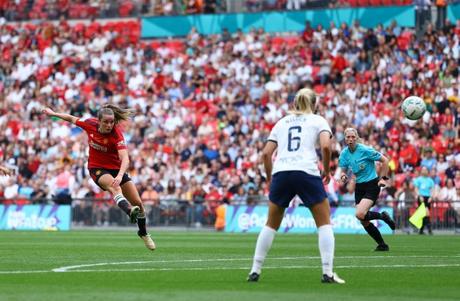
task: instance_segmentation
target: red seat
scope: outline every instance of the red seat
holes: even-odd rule
[[[112,22],[108,22],[103,25],[102,26],[102,31],[105,32],[110,32],[114,30],[114,24],[116,23]]]
[[[74,26],[73,30],[76,32],[84,32],[86,27],[85,24],[81,23],[78,23]]]
[[[29,14],[28,13],[30,19],[39,19],[41,16],[41,12],[34,9],[30,11]]]
[[[349,0],[348,2],[351,7],[357,7],[359,6],[358,1],[359,0]]]
[[[122,33],[124,30],[126,26],[125,27],[125,22],[121,22],[122,21],[118,22],[115,22],[113,26],[113,31],[115,31],[119,33]]]
[[[179,40],[170,40],[165,43],[165,46],[173,51],[178,52],[183,52],[185,48],[183,41]]]
[[[99,14],[99,7],[89,6],[87,8],[87,12],[88,16],[93,17],[97,17]]]
[[[272,49],[277,52],[285,45],[285,41],[283,37],[273,37],[271,40],[271,49]]]
[[[431,211],[431,215],[432,221],[436,221],[443,222],[445,221],[446,214],[445,214],[447,210],[448,210],[450,206],[449,202],[443,201],[439,201],[437,202],[433,202]]]
[[[126,1],[121,4],[120,3],[119,9],[119,13],[120,17],[128,17],[131,13],[133,9],[134,5],[129,1]]]
[[[69,18],[74,19],[79,18],[80,14],[78,7],[78,5],[71,5],[69,8],[68,14],[69,12]]]
[[[372,6],[381,6],[382,4],[380,0],[369,0],[369,5]]]
[[[129,42],[132,44],[136,44],[140,39],[140,35],[141,34],[133,32],[135,33],[130,34],[128,38],[129,38]]]
[[[276,36],[271,39],[272,46],[273,44],[273,46],[277,45],[276,46],[282,45],[285,41],[283,37]]]
[[[290,37],[285,37],[285,42],[288,46],[289,47],[293,48],[294,47],[299,44],[300,40],[300,37],[298,36],[288,36]]]
[[[151,47],[156,50],[157,49],[161,46],[161,42],[156,40],[154,42],[153,40],[150,44]]]

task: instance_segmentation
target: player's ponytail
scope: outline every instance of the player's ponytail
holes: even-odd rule
[[[304,114],[313,113],[315,109],[316,103],[316,95],[314,91],[308,88],[303,88],[298,91],[295,96],[293,106],[293,110],[290,111],[290,113],[295,114]]]
[[[118,122],[123,121],[129,120],[133,113],[132,110],[128,109],[124,109],[112,104],[106,104],[99,110],[98,115],[99,120],[101,119],[103,115],[114,115],[116,125]]]

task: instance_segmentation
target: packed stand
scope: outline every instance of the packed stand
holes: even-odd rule
[[[239,32],[204,37],[192,29],[186,40],[140,41],[138,22],[118,22],[102,25],[96,22],[71,28],[64,20],[57,27],[49,24],[15,26],[4,24],[0,26],[0,94],[2,114],[0,118],[0,158],[17,171],[15,177],[0,177],[2,203],[72,203],[81,223],[107,223],[114,220],[119,212],[89,177],[85,166],[88,149],[85,134],[64,122],[52,122],[39,113],[41,107],[50,106],[56,110],[84,117],[94,116],[100,106],[108,102],[135,109],[133,121],[122,125],[128,145],[131,163],[129,172],[151,214],[150,221],[169,223],[181,222],[205,224],[213,221],[216,208],[224,202],[239,205],[265,204],[268,189],[260,158],[264,142],[275,122],[284,115],[299,87],[312,86],[321,98],[317,111],[328,119],[334,131],[333,159],[335,178],[326,188],[332,205],[349,204],[353,197],[353,182],[340,186],[338,179],[337,157],[343,146],[343,130],[349,126],[357,127],[364,141],[391,158],[392,186],[384,191],[384,200],[396,206],[405,200],[409,205],[410,194],[402,191],[419,173],[421,166],[426,166],[437,183],[436,200],[454,202],[448,207],[458,209],[460,185],[460,155],[459,54],[460,20],[455,26],[449,23],[439,32],[430,27],[419,42],[412,31],[393,24],[387,28],[364,29],[357,21],[351,26],[344,24],[313,28],[307,23],[303,32],[293,36],[271,36],[259,28],[247,33]],[[402,118],[399,104],[408,95],[421,95],[430,108],[421,121],[415,122]],[[84,198],[94,198],[94,202],[85,202]]]
[[[413,4],[414,0],[331,0],[317,0],[313,1],[305,0],[262,0],[264,1],[256,0],[245,0],[247,9],[249,11],[274,10],[294,10],[318,8],[330,8],[353,7],[363,7],[386,6],[390,6],[409,5]]]
[[[137,0],[133,1],[123,0],[98,0],[94,1],[82,0],[77,1],[61,0],[0,0],[0,16],[9,21],[34,20],[56,20],[61,18],[72,19],[111,18],[117,18],[134,17],[154,15],[169,15],[211,13],[226,12],[226,0]]]
[[[232,12],[250,12],[276,10],[293,10],[319,8],[352,7],[405,5],[413,4],[414,0],[317,0],[313,1],[303,0],[187,0],[137,0],[133,1],[123,0],[98,0],[94,1],[84,0],[73,1],[65,0],[0,0],[0,16],[9,21],[36,20],[56,20],[62,17],[68,19],[113,18],[135,17],[155,15],[157,16],[191,14],[208,14]]]

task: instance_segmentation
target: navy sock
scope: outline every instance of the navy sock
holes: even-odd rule
[[[139,227],[138,235],[143,236],[147,235],[146,224],[146,220],[145,213],[140,215],[139,214],[137,221],[138,229]]]
[[[127,200],[122,194],[117,194],[119,195],[114,196],[114,199],[118,206],[120,208],[129,216],[131,210],[131,206],[129,202]]]

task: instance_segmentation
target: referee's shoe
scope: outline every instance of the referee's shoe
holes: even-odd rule
[[[394,221],[386,211],[384,211],[381,213],[382,219],[392,230],[395,230],[395,223]]]
[[[379,252],[380,251],[384,251],[382,252],[389,251],[389,246],[387,244],[383,243],[378,245],[377,246],[375,249],[375,251]]]

